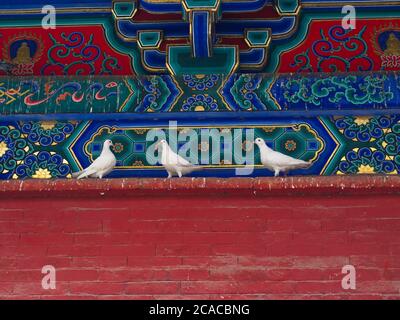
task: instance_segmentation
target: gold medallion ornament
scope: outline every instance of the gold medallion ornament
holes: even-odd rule
[[[4,61],[14,65],[11,71],[12,74],[16,76],[21,75],[32,75],[34,72],[33,68],[43,55],[44,49],[44,45],[42,39],[38,36],[30,32],[24,32],[12,36],[7,39],[3,44],[2,52]]]

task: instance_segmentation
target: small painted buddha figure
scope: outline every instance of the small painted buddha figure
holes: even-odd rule
[[[396,36],[394,33],[390,33],[390,34],[386,43],[387,48],[386,49],[384,52],[385,55],[390,56],[400,56],[400,41]]]
[[[19,48],[18,48],[16,57],[13,59],[13,63],[20,64],[28,64],[32,63],[32,60],[30,56],[30,49],[27,42],[22,42],[22,43]]]

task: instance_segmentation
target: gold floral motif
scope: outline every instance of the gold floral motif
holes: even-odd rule
[[[133,129],[133,131],[137,134],[141,134],[139,135],[146,133],[147,129]]]
[[[124,149],[124,148],[123,144],[119,143],[115,143],[113,147],[113,151],[116,153],[121,153]]]
[[[369,123],[371,119],[371,117],[363,116],[357,116],[359,117],[355,117],[354,121],[358,126],[365,125]]]
[[[296,142],[293,140],[287,140],[285,144],[285,149],[289,151],[293,151],[296,150],[297,146]]]
[[[361,165],[358,169],[358,173],[361,174],[374,174],[375,172],[373,167],[369,165]]]
[[[200,105],[198,106],[196,106],[194,110],[194,111],[199,112],[205,111],[205,107]]]
[[[275,129],[275,127],[265,127],[263,128],[262,128],[264,132],[269,133],[273,132]]]
[[[186,134],[190,132],[190,129],[186,128],[181,128],[183,129],[178,129],[178,133],[181,134]]]
[[[45,169],[39,168],[32,177],[32,178],[39,179],[48,179],[52,177],[50,172],[49,172],[47,168]]]
[[[42,121],[41,120],[40,125],[44,130],[49,130],[53,129],[56,125],[56,121]]]
[[[0,157],[2,157],[9,149],[7,145],[3,140],[1,143],[0,141]]]

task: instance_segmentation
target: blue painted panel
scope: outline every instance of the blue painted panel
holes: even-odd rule
[[[193,44],[192,43],[194,56],[195,57],[201,58],[205,57],[209,57],[210,48],[211,44],[208,40],[208,34],[209,12],[193,12],[192,30]]]

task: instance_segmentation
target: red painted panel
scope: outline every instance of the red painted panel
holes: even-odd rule
[[[92,74],[99,75],[130,75],[134,73],[131,63],[131,57],[112,48],[105,36],[103,27],[100,24],[91,26],[79,26],[79,30],[74,26],[59,26],[54,30],[46,30],[41,27],[31,27],[28,32],[25,27],[0,28],[0,39],[2,43],[2,47],[0,51],[0,60],[18,65],[12,71],[13,76],[28,75],[88,75]],[[23,49],[24,43],[31,48],[28,55]],[[5,74],[2,70],[0,74]]]
[[[278,71],[282,73],[301,72],[350,72],[377,70],[398,70],[398,65],[387,63],[391,58],[395,58],[399,54],[395,49],[388,48],[387,38],[395,29],[396,20],[387,21],[379,19],[357,19],[357,26],[355,30],[348,30],[344,31],[341,26],[341,20],[334,19],[332,20],[315,20],[310,23],[307,34],[303,41],[292,49],[285,52],[281,56]]]

